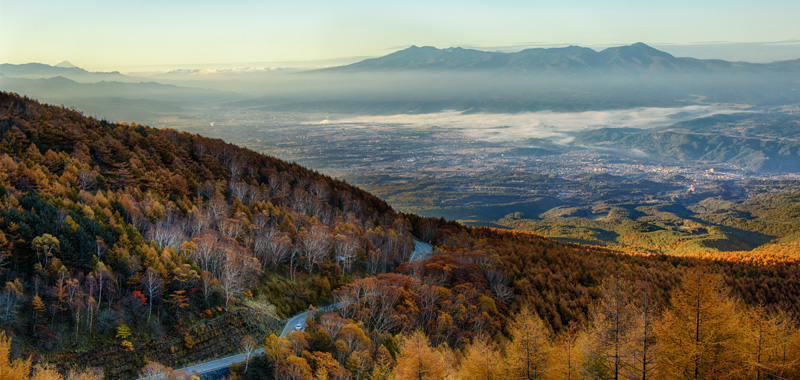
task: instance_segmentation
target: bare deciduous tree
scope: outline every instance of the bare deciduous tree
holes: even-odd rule
[[[266,265],[270,265],[275,268],[286,259],[292,249],[291,240],[286,234],[281,234],[266,240],[260,237],[256,239],[256,243],[254,246],[254,251],[261,262],[263,269]]]
[[[226,218],[218,223],[220,233],[224,236],[231,239],[235,239],[243,232],[244,228],[244,224],[239,220],[230,218]]]
[[[218,245],[218,237],[213,233],[205,233],[192,240],[196,247],[192,249],[190,253],[191,257],[200,267],[204,271],[209,271],[215,275],[219,273],[219,265],[222,260],[222,252]]]
[[[320,264],[328,255],[330,247],[330,231],[327,227],[320,225],[313,225],[310,230],[304,231],[300,234],[299,239],[305,255],[306,268],[310,274],[314,266]]]
[[[248,336],[243,337],[240,343],[242,349],[245,356],[245,366],[244,373],[246,373],[248,368],[249,362],[255,352],[259,348],[256,342],[252,336],[246,335]]]
[[[157,222],[155,226],[148,231],[147,235],[148,239],[153,241],[162,248],[171,248],[177,250],[180,246],[180,245],[186,238],[181,228],[173,224],[169,224],[162,222]]]
[[[228,251],[226,254],[226,258],[222,265],[222,271],[219,283],[226,300],[226,308],[231,298],[243,292],[249,287],[254,275],[258,272],[259,268],[258,262],[254,258]]]
[[[200,277],[200,281],[202,293],[203,293],[204,301],[207,302],[210,295],[213,290],[218,284],[218,280],[214,277],[212,273],[208,271],[203,271]]]
[[[360,243],[356,237],[349,234],[339,234],[335,236],[335,252],[338,260],[341,264],[344,272],[349,272],[357,256]]]
[[[79,172],[77,177],[80,188],[84,190],[91,190],[95,186],[96,180],[96,176],[94,172],[86,169],[79,170]]]
[[[163,290],[163,281],[158,271],[152,268],[147,268],[141,280],[143,289],[148,296],[149,307],[148,310],[148,323],[151,317],[152,309],[152,303],[154,298],[160,295]]]

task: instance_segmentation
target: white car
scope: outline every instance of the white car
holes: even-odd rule
[[[299,331],[303,329],[303,325],[301,324],[296,324],[294,328],[295,331]]]

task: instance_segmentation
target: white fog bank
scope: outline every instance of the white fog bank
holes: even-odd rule
[[[570,138],[568,133],[603,128],[638,128],[645,129],[666,126],[679,122],[713,115],[743,112],[741,109],[706,106],[684,106],[686,107],[667,108],[647,107],[619,110],[572,112],[553,112],[549,111],[506,114],[468,113],[454,111],[426,114],[375,116],[357,116],[327,119],[311,123],[340,128],[344,127],[359,128],[390,125],[413,128],[448,128],[457,130],[468,138],[482,141],[503,142],[539,138],[568,142]]]

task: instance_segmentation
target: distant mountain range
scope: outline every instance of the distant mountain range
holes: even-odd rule
[[[189,72],[151,78],[129,76],[116,72],[90,72],[65,61],[54,66],[38,63],[0,65],[0,89],[35,97],[43,101],[74,106],[96,115],[104,115],[115,120],[159,121],[161,115],[174,114],[177,108],[198,114],[197,120],[204,120],[205,107],[212,105],[228,109],[256,109],[276,111],[375,114],[428,113],[451,110],[475,113],[512,113],[543,110],[568,112],[646,107],[674,107],[692,104],[712,105],[725,104],[768,108],[800,105],[800,59],[763,64],[676,57],[642,43],[597,50],[577,46],[529,49],[514,53],[491,52],[460,48],[410,47],[382,57],[364,60],[353,64],[305,72],[225,71],[220,74]]]
[[[90,115],[113,120],[140,120],[147,123],[155,123],[166,117],[186,117],[188,107],[198,104],[218,101],[232,95],[221,91],[191,88],[150,82],[130,83],[132,82],[103,81],[92,83],[82,83],[60,76],[56,77],[35,79],[7,78],[0,79],[0,89],[26,95],[33,98],[46,100],[58,104],[73,106]]]
[[[35,79],[59,77],[67,78],[77,82],[90,83],[102,81],[133,82],[139,82],[143,79],[126,76],[116,71],[110,72],[91,72],[75,66],[67,61],[63,61],[54,66],[40,63],[11,64],[5,63],[0,65],[0,78],[4,79],[8,78]]]
[[[460,48],[440,49],[428,46],[422,47],[413,46],[382,57],[364,60],[353,64],[320,70],[326,72],[403,71],[428,70],[439,71],[459,71],[470,70],[503,71],[527,73],[544,73],[557,72],[570,73],[579,72],[648,73],[702,73],[726,71],[762,72],[785,71],[800,71],[800,60],[786,61],[764,64],[676,57],[642,43],[636,43],[628,46],[613,47],[598,51],[586,47],[572,46],[560,48],[533,48],[514,53],[492,52]]]
[[[219,91],[177,86],[150,81],[138,83],[114,81],[103,81],[88,83],[79,82],[63,76],[34,79],[18,78],[4,78],[2,86],[3,90],[23,92],[32,96],[44,96],[65,98],[80,97],[85,98],[109,96],[109,94],[123,94],[131,98],[157,100],[173,100],[196,101],[208,100],[220,98],[224,93]]]
[[[124,75],[118,72],[91,72],[75,66],[66,60],[54,66],[40,63],[14,64],[0,64],[0,90],[14,92],[45,101],[76,107],[88,115],[120,121],[129,120],[137,120],[147,123],[156,123],[165,118],[189,117],[188,107],[195,107],[199,104],[215,103],[227,99],[235,98],[235,94],[223,91],[158,83],[147,79]]]

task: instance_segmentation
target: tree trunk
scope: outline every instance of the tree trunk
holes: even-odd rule
[[[10,309],[10,304],[11,292],[9,292],[7,296],[7,302],[5,313],[4,321],[6,321],[8,320],[8,316]]]
[[[75,340],[77,344],[79,333],[79,325],[80,317],[78,313],[76,313],[76,338]]]
[[[696,330],[695,339],[695,350],[699,346],[700,340],[700,296],[698,296],[696,306],[696,317],[695,326]],[[695,351],[694,366],[694,378],[699,380],[699,358],[700,360],[699,354]]]

